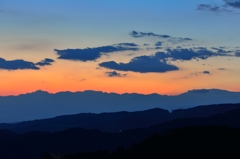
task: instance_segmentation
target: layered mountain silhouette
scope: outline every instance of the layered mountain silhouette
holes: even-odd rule
[[[147,128],[151,126],[175,119],[184,118],[209,117],[221,113],[225,113],[228,111],[240,109],[240,104],[220,104],[218,105],[199,106],[194,108],[182,109],[178,109],[171,112],[158,108],[143,111],[129,112],[102,113],[98,114],[88,113],[83,113],[72,115],[68,115],[60,116],[53,118],[38,120],[28,121],[12,124],[0,124],[0,129],[7,129],[18,133],[22,133],[30,131],[38,131],[55,132],[65,130],[71,128],[80,127],[86,129],[98,129],[105,132],[117,132],[131,129],[142,128]]]
[[[181,113],[178,118],[152,126],[148,128],[141,128],[111,133],[98,130],[88,130],[80,128],[72,128],[67,130],[55,132],[46,132],[40,131],[28,132],[21,134],[12,132],[8,130],[0,130],[0,157],[9,159],[18,158],[41,158],[41,154],[45,151],[51,152],[56,154],[61,153],[71,153],[95,151],[102,150],[115,151],[121,145],[125,148],[130,147],[134,143],[141,143],[148,137],[156,133],[165,134],[177,128],[182,128],[196,126],[210,126],[208,125],[226,126],[230,128],[240,128],[240,109],[234,109],[230,111],[226,111],[225,113],[220,113],[206,117],[205,113],[212,109],[203,109],[212,107],[213,110],[218,107],[223,110],[223,107],[233,107],[233,105],[224,105],[226,106],[220,105],[197,107],[195,110],[191,109],[185,110],[190,112],[198,112],[197,114],[202,117],[186,117],[184,118],[180,117],[184,111],[184,110],[179,110],[174,113]],[[187,142],[198,140],[200,142],[204,141],[199,139],[204,132],[206,136],[211,136],[214,138],[203,138],[206,145],[215,139],[219,134],[228,135],[228,129],[214,129],[214,133],[212,135],[211,131],[199,129],[194,129],[194,132],[198,134],[193,138],[191,138],[192,130],[182,131],[181,134],[185,134]],[[165,143],[171,142],[172,144],[178,140],[183,140],[184,145],[190,147],[181,137],[178,132],[173,135],[169,138],[163,138]],[[230,139],[229,137],[225,137],[224,140]],[[172,149],[177,150],[177,147],[172,147]],[[146,151],[145,148],[139,152]],[[234,106],[239,108],[239,104]],[[216,142],[221,140],[216,139]],[[150,147],[154,148],[153,146],[149,145]],[[202,148],[205,150],[203,144]],[[160,145],[164,147],[166,145]],[[240,143],[238,140],[235,141]],[[234,134],[239,134],[238,132]],[[169,145],[171,149],[171,144]]]
[[[62,115],[66,115],[80,113],[99,113],[108,112],[131,111],[129,112],[158,108],[164,109],[170,111],[175,110],[180,108],[183,109],[189,108],[200,105],[204,105],[226,103],[240,103],[240,92],[231,92],[223,90],[215,89],[203,89],[199,90],[192,90],[182,94],[174,96],[161,95],[157,94],[153,94],[145,95],[133,93],[134,94],[127,94],[106,93],[93,91],[75,92],[76,93],[69,92],[63,92],[52,94],[42,91],[37,91],[32,93],[24,94],[17,96],[10,96],[0,97],[0,123],[9,123],[54,117]]]

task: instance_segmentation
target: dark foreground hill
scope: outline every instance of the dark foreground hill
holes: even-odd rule
[[[47,119],[30,121],[13,124],[0,124],[0,129],[7,129],[18,133],[22,133],[30,131],[38,131],[55,132],[65,130],[71,128],[80,127],[86,129],[98,129],[105,132],[117,132],[131,129],[142,128],[147,128],[150,126],[158,124],[175,119],[182,118],[205,117],[209,117],[220,113],[224,113],[231,110],[240,109],[240,104],[221,104],[217,105],[199,106],[198,107],[186,109],[181,109],[175,110],[170,113],[169,111],[158,108],[144,111],[132,112],[127,112],[105,113],[98,114],[88,113],[84,113],[73,115],[68,115]]]
[[[53,133],[47,132],[31,132],[20,134],[15,133],[5,130],[0,130],[0,157],[8,159],[15,159],[23,157],[26,159],[33,157],[37,159],[41,158],[41,154],[45,151],[51,152],[55,154],[62,153],[69,153],[86,152],[102,150],[115,151],[119,145],[123,145],[123,147],[128,148],[134,143],[141,143],[144,139],[156,133],[163,133],[176,128],[182,128],[191,126],[222,125],[232,128],[240,128],[240,109],[234,110],[225,113],[203,118],[187,118],[177,119],[162,123],[151,127],[131,130],[115,133],[102,132],[98,130],[87,130],[80,128],[74,128]],[[179,147],[179,153],[182,148],[179,143],[178,147],[170,143],[177,139],[182,137],[177,134],[179,133],[173,133],[178,136],[171,135],[173,136],[164,139],[164,143],[168,143],[168,150],[171,149],[177,150]],[[225,130],[222,132],[216,130],[211,133],[211,131],[204,131],[205,135],[211,135],[202,145],[202,149],[199,149],[199,153],[201,153],[206,143],[213,141],[218,134],[224,134]],[[195,143],[191,141],[191,136],[185,142],[186,149],[184,153],[193,151],[194,152],[198,150],[192,150],[190,145],[195,144]],[[216,139],[217,143],[212,144],[220,144],[217,142],[225,142],[228,138],[232,140],[233,134],[227,132],[225,138],[220,140],[219,138]],[[194,137],[192,141],[198,140],[205,137],[201,137],[202,132],[199,130],[199,134]],[[216,147],[207,146],[206,153]],[[191,132],[186,131],[186,138]],[[235,141],[239,141],[239,136],[237,136]],[[149,150],[144,148],[146,154]],[[159,147],[158,146],[156,150],[157,152]],[[163,144],[162,147],[167,146]],[[233,145],[227,145],[231,147]],[[167,151],[164,148],[163,151]],[[224,150],[224,146],[222,150]]]
[[[92,152],[84,153],[81,152],[73,154],[65,154],[66,159],[120,159],[124,158],[128,159],[164,159],[183,158],[188,159],[219,158],[240,158],[240,153],[239,149],[240,145],[240,129],[231,129],[227,127],[219,126],[212,126],[200,127],[188,127],[175,129],[161,135],[157,134],[152,135],[139,144],[137,143],[133,144],[130,148],[125,148],[121,145],[115,152],[111,152],[104,150]],[[49,155],[47,152],[43,156]]]

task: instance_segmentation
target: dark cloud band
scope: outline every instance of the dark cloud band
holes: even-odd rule
[[[180,69],[176,66],[172,65],[160,60],[153,56],[139,56],[134,58],[128,63],[116,63],[115,61],[111,61],[100,63],[99,66],[104,67],[110,69],[124,71],[128,71],[144,73],[152,72],[159,73],[171,71],[177,70]]]
[[[37,67],[37,65],[40,66],[51,65],[52,62],[54,62],[54,60],[47,58],[46,58],[43,60],[37,63],[35,63],[27,61],[21,59],[13,60],[9,60],[9,61],[2,58],[0,58],[0,69],[7,70],[20,70],[27,69],[38,70],[41,68]]]
[[[2,58],[0,58],[0,69],[9,70],[27,69],[39,70],[40,68],[35,65],[35,64],[31,62],[25,61],[21,59],[8,61]]]
[[[148,37],[150,36],[162,38],[170,38],[170,36],[168,35],[164,35],[156,34],[152,32],[141,32],[133,31],[129,33],[129,35],[135,38]]]
[[[221,49],[217,49],[217,52],[212,51],[205,48],[201,48],[189,49],[180,48],[178,49],[167,49],[166,52],[158,52],[154,55],[158,58],[161,59],[171,59],[172,61],[179,60],[183,60],[183,61],[195,59],[202,59],[202,60],[206,59],[210,57],[217,56],[229,56],[229,51],[226,51]]]
[[[73,60],[86,62],[87,61],[93,61],[101,57],[102,54],[106,54],[114,52],[125,51],[136,51],[140,49],[136,47],[137,45],[138,44],[130,43],[121,43],[119,44],[118,44],[110,46],[103,46],[94,48],[76,49],[72,49],[60,50],[56,49],[53,51],[56,51],[57,55],[59,55],[58,59]]]
[[[210,58],[208,57],[221,56],[230,56],[230,52],[219,48],[215,48],[213,49],[214,51],[209,50],[205,48],[201,47],[202,48],[187,49],[181,48],[171,49],[167,49],[166,52],[158,52],[153,55],[149,56],[140,56],[133,58],[130,62],[126,63],[117,63],[114,61],[103,62],[99,64],[100,67],[104,67],[110,69],[122,71],[130,71],[144,73],[152,72],[156,72],[160,73],[165,72],[177,70],[179,70],[180,69],[176,66],[168,63],[167,61],[175,61],[177,60],[186,61],[194,59],[198,60],[199,59],[204,60]],[[209,70],[202,73],[206,74],[210,74]]]

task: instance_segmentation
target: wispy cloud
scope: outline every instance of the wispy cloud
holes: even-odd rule
[[[183,60],[183,61],[195,59],[199,59],[204,60],[210,57],[217,56],[230,56],[228,51],[226,51],[222,49],[218,49],[217,52],[212,51],[202,47],[200,48],[191,48],[187,49],[185,48],[167,49],[166,52],[158,52],[154,55],[160,59],[165,59],[165,60],[169,59],[173,61],[178,60]]]
[[[240,9],[240,0],[222,0],[223,4],[200,4],[197,6],[197,10],[209,11],[214,12],[221,12],[236,13],[234,9]]]
[[[188,78],[192,76],[206,75],[212,75],[210,71],[206,70],[204,71],[200,71],[202,72],[197,71],[189,74],[190,75],[188,75],[183,78]]]
[[[228,9],[225,7],[216,5],[204,4],[200,4],[199,6],[198,4],[197,10],[201,10],[215,12],[232,12],[232,10]]]
[[[151,37],[151,36],[155,37],[164,38],[170,38],[170,36],[168,35],[164,35],[156,34],[152,32],[141,32],[133,31],[129,33],[129,35],[135,38],[147,37]]]
[[[41,61],[36,63],[36,65],[43,66],[47,65],[51,65],[54,61],[53,59],[45,58],[45,59]]]
[[[173,43],[179,43],[194,40],[190,38],[174,37],[173,37],[169,35],[164,35],[158,34],[151,32],[143,32],[133,31],[129,33],[130,36],[136,38],[150,37],[154,37],[161,38],[163,40]]]
[[[122,74],[115,71],[110,71],[112,72],[104,72],[110,77],[125,77],[128,75],[126,74]]]

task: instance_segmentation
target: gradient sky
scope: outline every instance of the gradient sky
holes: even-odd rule
[[[173,95],[181,93],[191,89],[214,88],[236,91],[240,91],[240,14],[240,0],[180,0],[140,0],[136,1],[118,0],[11,0],[0,0],[0,95],[16,95],[41,89],[49,92],[94,90],[106,92],[127,93],[135,92],[144,94],[155,93]]]

